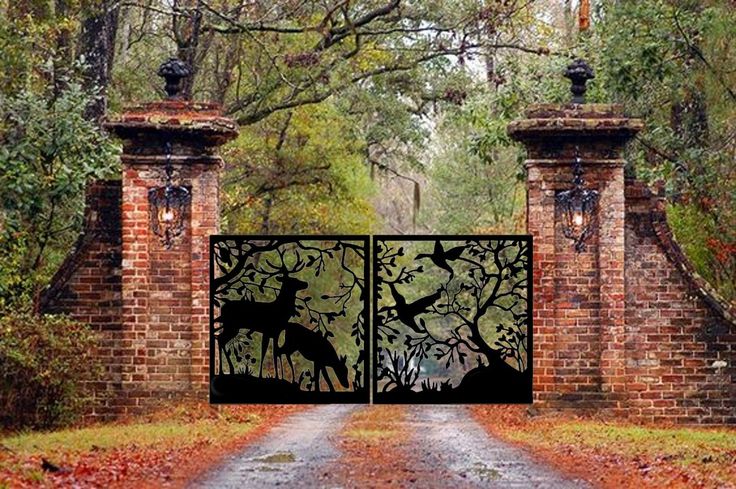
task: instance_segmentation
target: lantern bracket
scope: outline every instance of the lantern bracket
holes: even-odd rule
[[[172,149],[171,143],[167,141],[164,146],[166,158],[165,173],[165,185],[149,189],[148,196],[152,212],[152,232],[159,237],[164,248],[169,250],[173,245],[176,237],[180,236],[184,229],[186,208],[191,199],[191,194],[188,188],[173,183],[173,166],[171,161]]]
[[[585,250],[587,241],[596,229],[599,197],[599,192],[592,189],[585,188],[584,185],[582,161],[578,147],[576,147],[572,167],[573,176],[571,189],[559,192],[556,197],[557,208],[562,218],[563,226],[562,230],[565,237],[574,241],[574,248],[577,253]]]

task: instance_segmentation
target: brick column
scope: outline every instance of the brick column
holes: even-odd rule
[[[106,128],[123,140],[122,169],[122,338],[119,354],[123,362],[121,396],[118,411],[133,413],[144,411],[156,400],[187,395],[206,396],[208,383],[209,304],[208,299],[208,236],[219,231],[219,174],[222,162],[215,148],[237,136],[237,127],[234,122],[221,116],[217,105],[168,100],[134,107],[106,122]],[[184,231],[167,248],[153,231],[152,223],[157,217],[149,201],[149,189],[164,186],[166,180],[167,144],[171,148],[170,159],[173,169],[173,183],[190,189],[191,198],[184,210]]]
[[[625,380],[624,251],[624,172],[623,147],[642,127],[641,121],[625,118],[621,107],[616,105],[588,104],[553,105],[541,104],[528,108],[525,119],[510,123],[509,134],[527,147],[526,167],[528,171],[527,222],[528,232],[534,236],[534,378],[535,401],[550,407],[602,408],[621,408]],[[576,253],[572,241],[564,237],[556,208],[556,194],[571,187],[572,174],[571,166],[577,147],[582,158],[586,185],[600,193],[597,230],[588,240],[586,250]]]

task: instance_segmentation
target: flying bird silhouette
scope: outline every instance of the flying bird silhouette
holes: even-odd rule
[[[454,272],[447,262],[456,260],[461,256],[462,252],[465,248],[464,246],[459,246],[445,251],[440,241],[438,239],[435,243],[434,249],[432,254],[423,253],[416,255],[416,259],[421,259],[428,258],[437,266],[451,273],[449,279],[453,279]]]
[[[389,282],[388,284],[395,302],[395,308],[398,319],[417,333],[422,333],[416,322],[416,316],[424,312],[440,298],[441,294],[441,289],[432,294],[421,298],[408,304],[406,300],[396,289],[394,283]]]

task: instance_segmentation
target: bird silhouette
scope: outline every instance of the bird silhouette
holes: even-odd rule
[[[416,322],[416,316],[424,312],[440,298],[442,292],[439,290],[432,294],[421,298],[408,304],[406,300],[396,289],[394,283],[389,282],[388,284],[395,302],[394,308],[396,311],[398,319],[417,333],[423,333]]]
[[[457,260],[461,255],[465,247],[463,246],[459,246],[445,251],[440,241],[438,239],[435,243],[434,249],[432,254],[423,253],[416,255],[416,260],[421,259],[428,258],[437,266],[451,273],[449,279],[452,279],[454,275],[454,271],[447,262]]]

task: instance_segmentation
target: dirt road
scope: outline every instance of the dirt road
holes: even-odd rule
[[[327,405],[313,408],[287,419],[251,447],[230,457],[223,463],[195,482],[191,487],[236,488],[300,487],[306,488],[365,487],[423,487],[560,488],[587,488],[583,482],[569,479],[537,461],[521,450],[488,436],[486,431],[472,418],[464,406],[402,406],[401,429],[392,429],[388,436],[402,436],[400,443],[390,443],[387,439],[375,438],[378,448],[386,447],[381,461],[374,461],[368,456],[362,460],[350,459],[354,465],[349,471],[341,470],[342,457],[340,440],[347,435],[342,431],[346,424],[363,410],[372,409],[369,417],[380,418],[381,407]],[[376,466],[387,459],[401,461],[402,468]],[[395,471],[388,479],[381,471]],[[372,474],[383,474],[372,481]]]

